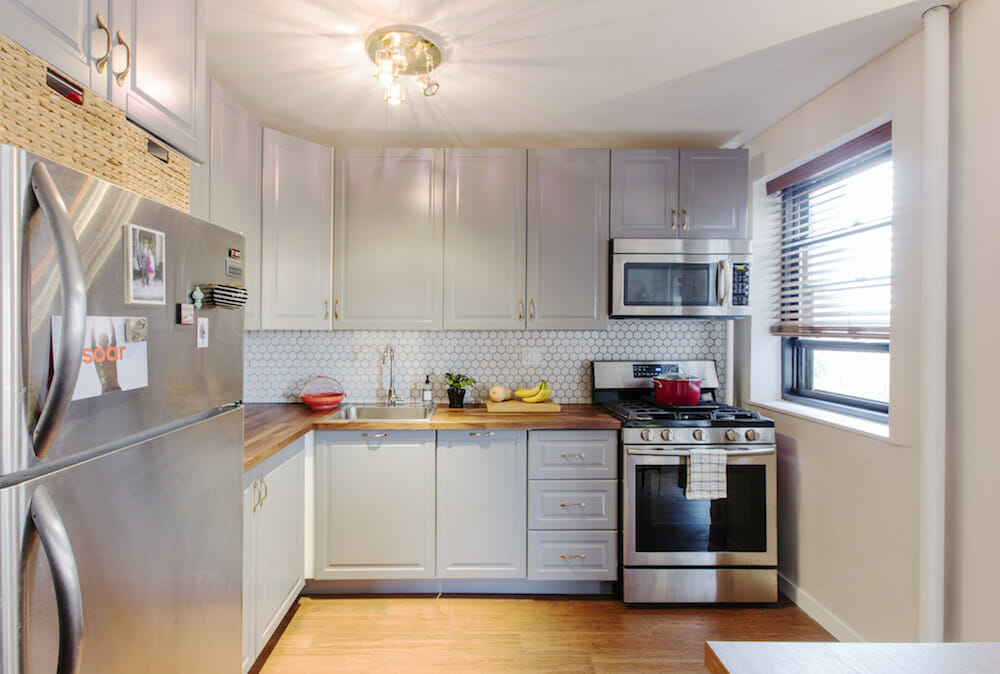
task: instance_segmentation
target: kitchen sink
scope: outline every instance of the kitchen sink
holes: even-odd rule
[[[404,405],[396,406],[351,404],[344,406],[329,416],[330,420],[375,421],[428,421],[433,415],[435,410],[433,406]]]

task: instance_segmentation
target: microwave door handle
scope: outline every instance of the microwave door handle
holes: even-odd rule
[[[51,497],[44,486],[39,486],[32,494],[30,505],[31,525],[26,534],[37,533],[49,566],[55,592],[59,633],[58,657],[56,674],[77,674],[81,667],[81,652],[83,629],[83,612],[81,584],[75,558],[65,526]]]
[[[727,294],[728,277],[727,270],[727,262],[724,260],[720,260],[718,264],[717,273],[717,301],[719,306],[723,306],[726,300]]]
[[[66,207],[46,167],[40,162],[36,162],[31,169],[31,184],[43,215],[52,229],[55,250],[60,272],[60,287],[63,306],[63,315],[59,353],[53,355],[54,371],[51,384],[32,434],[35,455],[41,459],[50,447],[69,408],[80,370],[85,339],[87,316],[87,303],[86,284],[76,239]],[[22,311],[22,337],[26,354],[30,317],[26,302]],[[25,281],[24,292],[30,291],[27,256],[22,252],[22,277]],[[22,376],[27,378],[27,368],[22,368]],[[26,230],[24,240],[27,245],[28,234]]]

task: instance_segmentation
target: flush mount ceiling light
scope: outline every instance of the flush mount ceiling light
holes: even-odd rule
[[[433,96],[439,89],[439,84],[431,78],[431,72],[441,64],[442,52],[438,45],[424,34],[428,32],[416,27],[390,26],[376,30],[367,38],[366,49],[376,68],[374,75],[384,87],[384,100],[393,105],[398,105],[405,100],[404,78],[410,76],[415,78],[425,96]]]

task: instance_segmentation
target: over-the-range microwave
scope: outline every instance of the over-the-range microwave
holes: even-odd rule
[[[686,317],[739,318],[749,314],[750,243],[738,240],[654,239],[613,239],[611,250],[611,314],[612,318],[647,317],[657,318]]]

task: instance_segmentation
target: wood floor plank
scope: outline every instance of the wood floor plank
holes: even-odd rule
[[[578,672],[704,672],[704,643],[709,640],[833,641],[832,636],[787,600],[774,606],[627,607],[614,599],[445,596],[397,597],[304,597],[260,670],[264,674],[316,674],[330,672]]]

